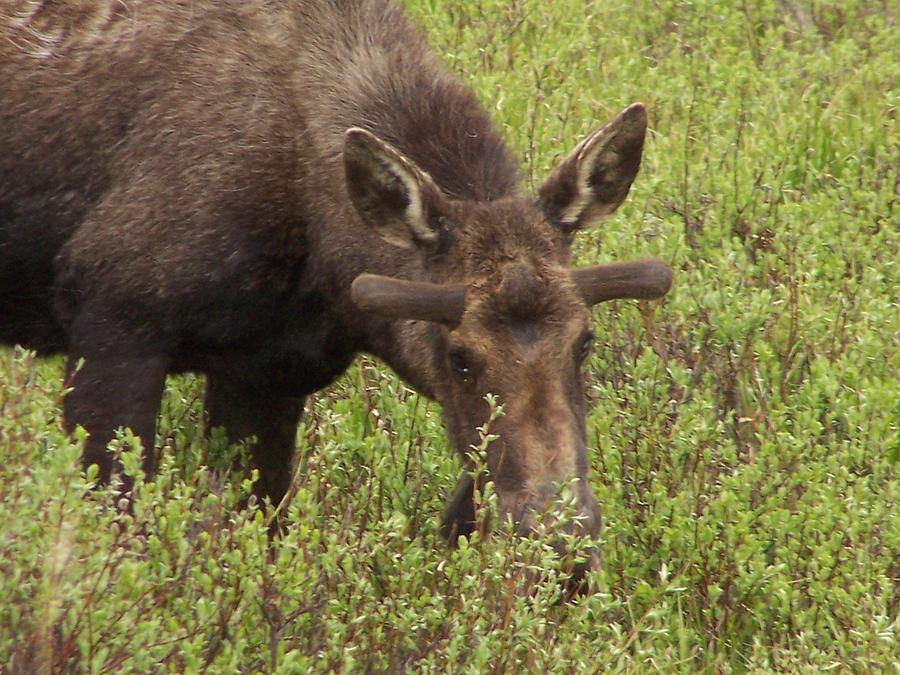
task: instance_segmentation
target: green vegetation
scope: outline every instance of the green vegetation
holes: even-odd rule
[[[602,568],[592,579],[597,592],[561,605],[552,552],[501,533],[448,552],[436,532],[442,505],[460,469],[444,439],[438,407],[413,394],[380,365],[365,359],[312,401],[298,436],[300,465],[286,512],[287,534],[268,546],[266,510],[235,510],[249,483],[225,475],[220,443],[202,439],[200,379],[170,380],[159,432],[166,459],[158,479],[141,485],[134,519],[118,516],[111,492],[92,492],[78,470],[78,443],[59,431],[62,364],[7,350],[0,354],[0,668],[9,673],[42,667],[79,672],[295,672],[333,670],[734,672],[900,671],[900,243],[898,93],[900,31],[894,3],[851,0],[577,2],[573,0],[409,0],[410,8],[444,58],[474,87],[524,161],[526,182],[535,183],[584,134],[633,100],[647,103],[652,127],[643,168],[627,203],[607,225],[578,239],[579,263],[654,255],[669,261],[677,273],[672,293],[662,303],[615,302],[595,309],[598,348],[589,365],[591,480],[603,508]],[[131,466],[137,459],[126,436],[117,442]],[[549,578],[526,591],[541,568]]]

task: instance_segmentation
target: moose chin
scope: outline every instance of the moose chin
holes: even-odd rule
[[[445,515],[444,531],[450,539],[470,533],[475,521],[471,495],[481,479],[494,481],[500,514],[526,536],[539,518],[554,541],[565,533],[598,534],[598,504],[589,485],[582,368],[592,344],[591,305],[616,298],[658,299],[671,287],[671,270],[657,259],[571,268],[569,247],[577,233],[603,221],[619,207],[638,173],[648,120],[643,105],[632,104],[577,145],[546,178],[535,195],[522,194],[516,164],[480,103],[439,61],[392,0],[319,0],[266,2],[74,1],[10,4],[0,14],[0,342],[68,356],[71,390],[64,399],[64,425],[88,430],[83,462],[98,465],[101,482],[122,470],[106,447],[118,427],[130,427],[142,441],[145,473],[153,474],[155,426],[166,374],[188,371],[205,374],[208,426],[223,427],[232,442],[253,437],[250,462],[259,473],[255,493],[279,503],[289,489],[297,426],[306,396],[335,380],[361,351],[379,357],[419,392],[440,402],[450,437],[465,467]],[[505,414],[494,423],[483,476],[472,476],[466,458],[489,414],[488,392],[504,405]],[[555,510],[565,500],[578,517],[564,520]]]

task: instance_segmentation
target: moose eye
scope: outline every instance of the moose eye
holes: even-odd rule
[[[590,353],[592,349],[595,336],[591,331],[585,331],[580,340],[577,354],[579,363],[585,360]]]
[[[472,368],[471,359],[464,349],[458,348],[452,348],[448,353],[448,363],[455,374],[465,381],[468,381],[472,375]]]

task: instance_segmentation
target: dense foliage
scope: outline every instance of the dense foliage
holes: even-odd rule
[[[0,668],[9,673],[48,668],[77,672],[299,672],[311,670],[556,671],[888,671],[900,661],[900,247],[898,92],[900,30],[894,4],[853,0],[577,2],[570,0],[409,0],[410,8],[444,58],[476,89],[525,163],[525,182],[533,185],[579,138],[633,100],[647,103],[652,123],[643,169],[627,203],[607,225],[578,239],[578,263],[656,255],[676,269],[675,288],[662,303],[616,302],[595,309],[598,348],[589,363],[591,481],[603,507],[602,569],[593,576],[594,593],[561,604],[552,550],[501,533],[448,552],[437,533],[439,514],[460,466],[446,445],[437,406],[418,397],[379,364],[365,359],[312,401],[298,434],[299,462],[291,500],[281,508],[287,534],[268,544],[269,509],[235,509],[250,484],[223,471],[230,451],[202,436],[202,379],[174,378],[168,384],[158,442],[166,458],[159,478],[140,485],[134,517],[117,515],[112,491],[91,491],[78,469],[79,443],[59,431],[62,365],[18,351],[0,351]],[[127,434],[116,443],[130,467],[137,464]]]

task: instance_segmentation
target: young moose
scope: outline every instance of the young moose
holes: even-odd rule
[[[261,475],[255,491],[278,502],[289,488],[296,428],[305,396],[333,381],[360,351],[379,356],[417,390],[441,403],[452,442],[464,458],[489,413],[485,393],[496,394],[505,407],[486,459],[502,513],[527,534],[539,512],[552,524],[559,486],[566,486],[582,519],[559,528],[597,534],[599,513],[587,479],[584,400],[579,369],[591,347],[590,306],[612,298],[659,298],[670,288],[670,270],[657,260],[569,269],[569,248],[574,234],[615,212],[638,172],[646,126],[645,108],[635,103],[579,144],[546,179],[535,199],[519,194],[515,164],[474,96],[449,74],[391,0],[191,0],[73,0],[4,2],[0,35],[0,342],[69,355],[72,391],[64,398],[64,424],[89,431],[83,463],[98,465],[104,482],[116,467],[106,447],[118,427],[131,427],[144,443],[144,470],[153,473],[155,423],[166,373],[189,371],[206,374],[208,425],[223,428],[234,442],[253,436],[252,462]],[[472,531],[472,480],[465,473],[445,517],[447,535]]]

